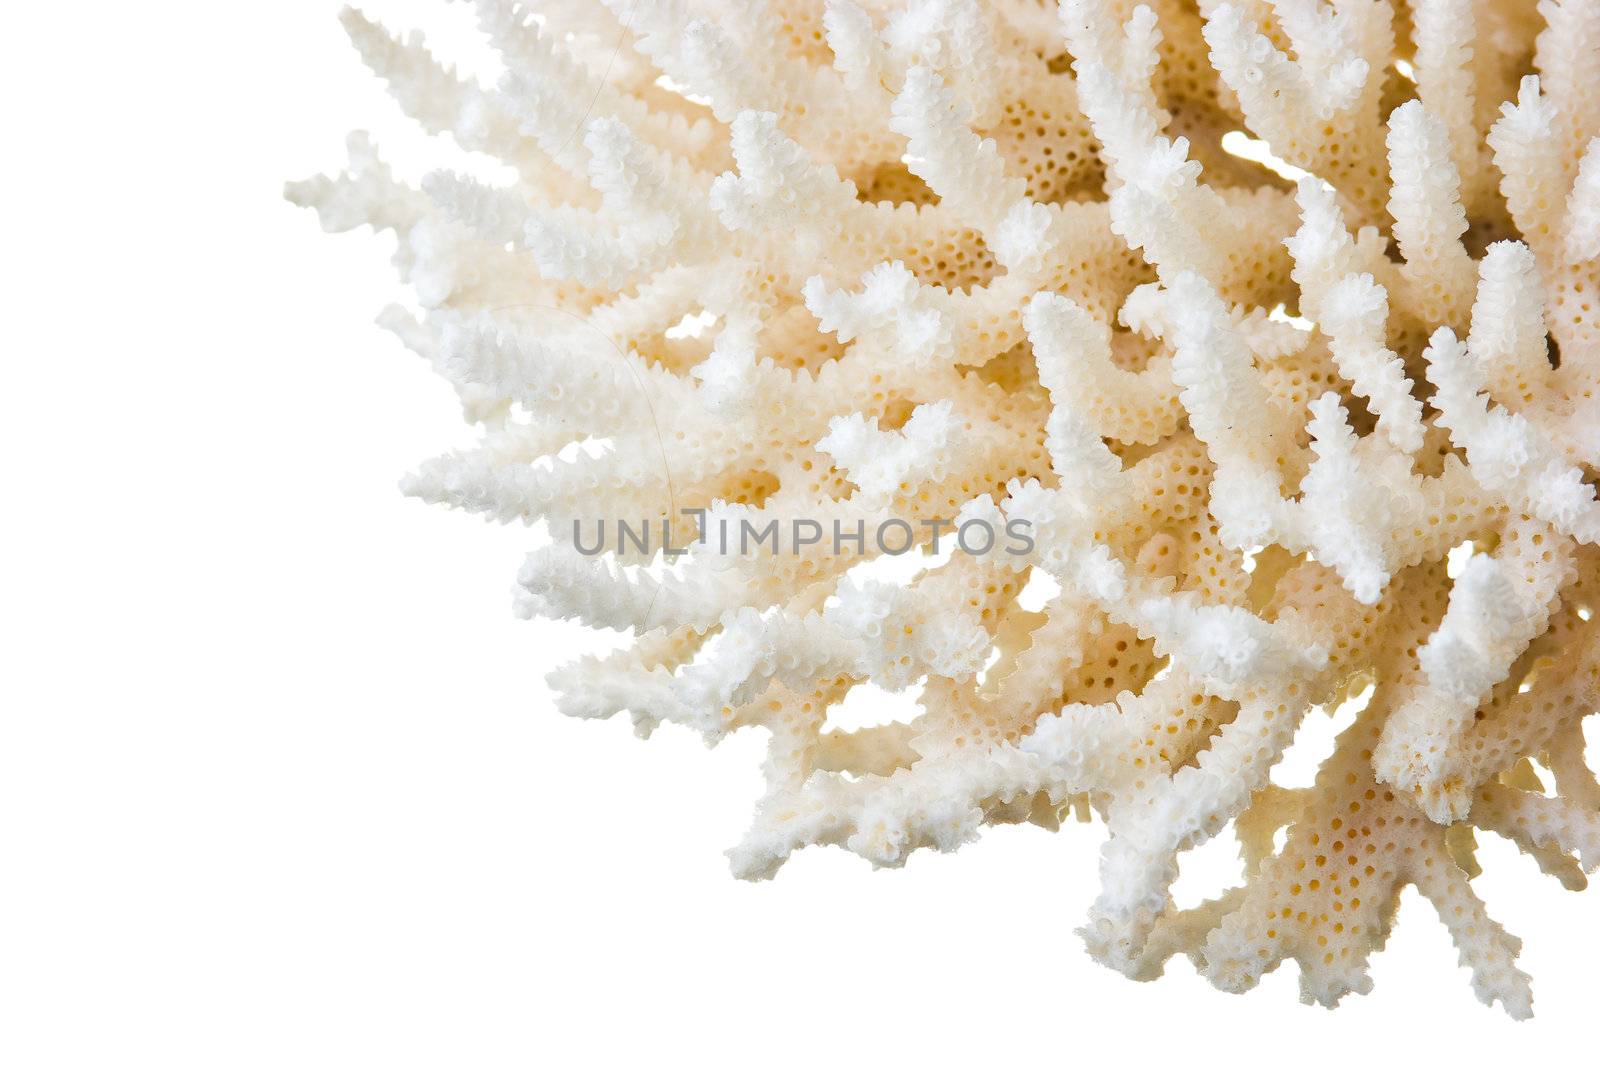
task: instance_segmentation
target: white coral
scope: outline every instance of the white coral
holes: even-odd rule
[[[1584,761],[1582,718],[1600,699],[1600,648],[1589,623],[1600,572],[1600,507],[1588,473],[1600,460],[1600,8],[1585,0],[1353,0],[1063,0],[1054,26],[1033,0],[568,0],[547,5],[477,0],[478,17],[506,67],[495,87],[474,84],[353,12],[344,19],[363,56],[423,127],[508,162],[517,177],[499,188],[442,170],[412,189],[396,180],[364,137],[352,137],[350,173],[290,186],[330,229],[391,229],[423,315],[392,308],[381,321],[454,383],[482,444],[424,464],[405,491],[500,521],[546,522],[553,538],[518,575],[517,609],[635,633],[629,648],[562,667],[550,680],[565,713],[687,725],[714,740],[739,727],[768,730],[767,793],[731,858],[739,876],[770,876],[796,847],[831,843],[891,866],[922,846],[951,851],[997,821],[1057,825],[1068,808],[1104,817],[1103,888],[1083,933],[1095,958],[1141,978],[1184,951],[1217,986],[1238,991],[1293,958],[1308,1002],[1365,992],[1400,889],[1414,883],[1445,919],[1480,996],[1522,1017],[1532,1005],[1516,944],[1471,893],[1470,833],[1503,833],[1571,887],[1600,861],[1600,784]],[[1371,683],[1377,685],[1310,788],[1286,791],[1267,778],[1307,711]],[[1233,824],[1245,853],[1247,882],[1192,911],[1171,902],[1177,855]],[[852,732],[825,729],[831,708],[866,683],[920,691],[916,720]],[[592,557],[583,529],[622,520],[657,533],[645,557]],[[888,528],[926,563],[900,583],[849,572],[883,553]],[[1266,142],[1275,170],[1223,150],[1233,130]],[[1026,551],[970,550],[972,529],[1018,533]],[[1036,571],[1060,588],[1039,610],[1017,599]],[[1544,760],[1556,783],[1546,795],[1528,760]]]

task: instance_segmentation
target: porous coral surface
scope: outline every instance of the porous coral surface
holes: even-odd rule
[[[413,188],[396,180],[367,139],[353,136],[349,173],[290,186],[330,229],[392,230],[417,304],[381,320],[453,383],[482,443],[426,463],[406,491],[499,521],[546,522],[550,537],[517,578],[520,610],[632,633],[625,650],[568,664],[549,679],[562,711],[585,718],[627,714],[642,734],[671,721],[717,739],[738,728],[767,732],[766,793],[731,861],[740,877],[770,877],[797,847],[833,844],[890,867],[918,848],[957,849],[987,824],[1103,818],[1102,889],[1081,932],[1094,958],[1142,979],[1182,952],[1218,987],[1242,991],[1291,958],[1308,1002],[1369,990],[1368,958],[1386,939],[1401,889],[1414,884],[1450,929],[1479,998],[1523,1017],[1532,1007],[1517,940],[1490,917],[1470,886],[1476,833],[1501,833],[1570,887],[1600,862],[1600,785],[1585,760],[1583,724],[1600,688],[1600,645],[1590,618],[1600,571],[1600,507],[1591,484],[1600,445],[1600,8],[1590,0],[1062,0],[562,0],[541,5],[479,0],[477,19],[504,62],[497,84],[469,80],[353,11],[344,20],[363,57],[422,126],[503,161],[516,178],[496,185],[440,170]],[[682,555],[593,555],[581,530],[665,521],[677,544],[730,521],[910,528],[924,563],[891,578],[874,570],[878,539],[732,552],[707,535]],[[1179,854],[1231,828],[1243,849],[1245,882],[1195,909],[1172,903]],[[1280,787],[1269,776],[1310,711],[1359,707],[1310,787]],[[913,719],[848,731],[829,717],[860,686],[917,694]],[[966,521],[1031,529],[1029,553],[951,551],[950,529]]]

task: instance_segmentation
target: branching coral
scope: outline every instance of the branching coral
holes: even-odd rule
[[[408,188],[356,137],[349,174],[290,187],[332,229],[391,229],[422,311],[388,310],[382,321],[454,383],[482,444],[424,465],[406,491],[500,521],[546,522],[552,539],[519,574],[521,610],[635,633],[627,649],[564,666],[550,680],[566,713],[688,725],[713,741],[740,727],[768,730],[767,792],[731,860],[740,877],[769,877],[797,847],[832,843],[891,867],[919,848],[955,849],[991,822],[1058,824],[1069,809],[1107,822],[1101,891],[1082,933],[1096,959],[1142,978],[1183,952],[1219,987],[1238,991],[1293,958],[1308,1002],[1365,991],[1403,887],[1414,884],[1448,924],[1480,998],[1522,1017],[1532,1003],[1517,946],[1471,892],[1474,833],[1503,834],[1571,887],[1600,861],[1600,786],[1584,759],[1582,724],[1600,689],[1600,644],[1589,621],[1600,571],[1600,512],[1589,471],[1600,457],[1600,5],[1584,0],[1148,0],[696,0],[568,0],[539,7],[480,0],[476,14],[505,64],[493,88],[463,78],[354,12],[345,21],[363,56],[422,126],[505,161],[517,177],[500,188],[444,171]],[[902,582],[850,572],[891,550],[881,540],[783,539],[779,550],[734,551],[709,530],[773,521],[852,529],[903,525],[927,563]],[[1268,776],[1308,712],[1372,689],[1311,787],[1281,789]],[[1193,910],[1173,905],[1178,855],[1232,826],[1242,845],[1246,883]],[[919,691],[915,720],[844,732],[828,721],[853,688]],[[689,552],[594,558],[579,531],[623,519],[650,523]],[[1028,553],[950,551],[950,531],[975,522],[1030,530]],[[1018,601],[1026,584],[1050,578],[1057,593],[1036,610]]]

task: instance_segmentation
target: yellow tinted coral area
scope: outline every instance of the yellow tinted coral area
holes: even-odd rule
[[[627,716],[645,736],[664,721],[717,739],[736,728],[767,733],[766,790],[730,859],[738,876],[767,878],[798,848],[830,844],[891,867],[919,848],[954,850],[994,823],[1103,819],[1102,885],[1081,932],[1096,960],[1142,979],[1182,952],[1219,988],[1242,991],[1288,959],[1310,1003],[1366,992],[1403,888],[1415,885],[1450,930],[1478,997],[1523,1017],[1532,1009],[1518,944],[1473,894],[1478,834],[1504,835],[1569,888],[1600,863],[1600,787],[1584,753],[1583,721],[1600,696],[1600,646],[1593,623],[1600,552],[1600,5],[1586,0],[869,0],[477,0],[476,18],[504,68],[489,82],[463,78],[415,37],[344,15],[360,55],[423,128],[504,162],[498,185],[445,169],[402,182],[366,137],[351,137],[349,171],[289,186],[334,231],[369,225],[397,236],[396,264],[416,298],[381,321],[452,383],[481,441],[427,463],[404,482],[416,497],[550,533],[517,576],[517,610],[629,633],[620,651],[567,663],[549,679],[560,709],[577,717]],[[1226,831],[1238,836],[1246,879],[1198,908],[1173,903],[1176,856]],[[1268,776],[1313,709],[1343,706],[1352,719],[1309,786],[1281,787]],[[880,725],[842,724],[850,694],[904,704]]]

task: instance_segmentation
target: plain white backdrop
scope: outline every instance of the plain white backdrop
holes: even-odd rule
[[[1521,1026],[1476,1003],[1437,918],[1408,894],[1391,947],[1374,962],[1377,991],[1332,1013],[1298,1005],[1292,965],[1239,999],[1212,990],[1180,959],[1161,982],[1134,985],[1089,962],[1073,932],[1095,891],[1099,825],[995,830],[957,856],[916,855],[902,871],[876,873],[841,851],[802,853],[770,884],[735,882],[720,852],[738,838],[758,788],[759,736],[738,737],[714,751],[670,728],[640,743],[625,722],[581,723],[556,715],[540,678],[558,660],[601,643],[572,628],[513,619],[508,588],[534,531],[495,527],[401,498],[395,480],[413,464],[471,439],[447,387],[370,321],[400,290],[387,263],[391,243],[364,233],[331,238],[280,198],[283,180],[340,167],[346,130],[368,128],[407,175],[447,161],[410,129],[343,39],[333,3],[87,3],[11,5],[3,16],[5,279],[3,668],[0,686],[0,1062],[506,1062],[635,1060],[1092,1060],[1091,1055],[1403,1059],[1594,1047],[1592,972],[1600,953],[1600,899],[1565,892],[1504,843],[1486,841],[1479,890],[1524,943],[1539,1019]],[[472,55],[466,12],[440,1],[368,0],[368,12],[435,32],[442,50]],[[1186,859],[1179,895],[1192,901],[1226,882],[1234,861],[1227,841]],[[1289,761],[1303,767],[1332,731],[1318,724]]]

